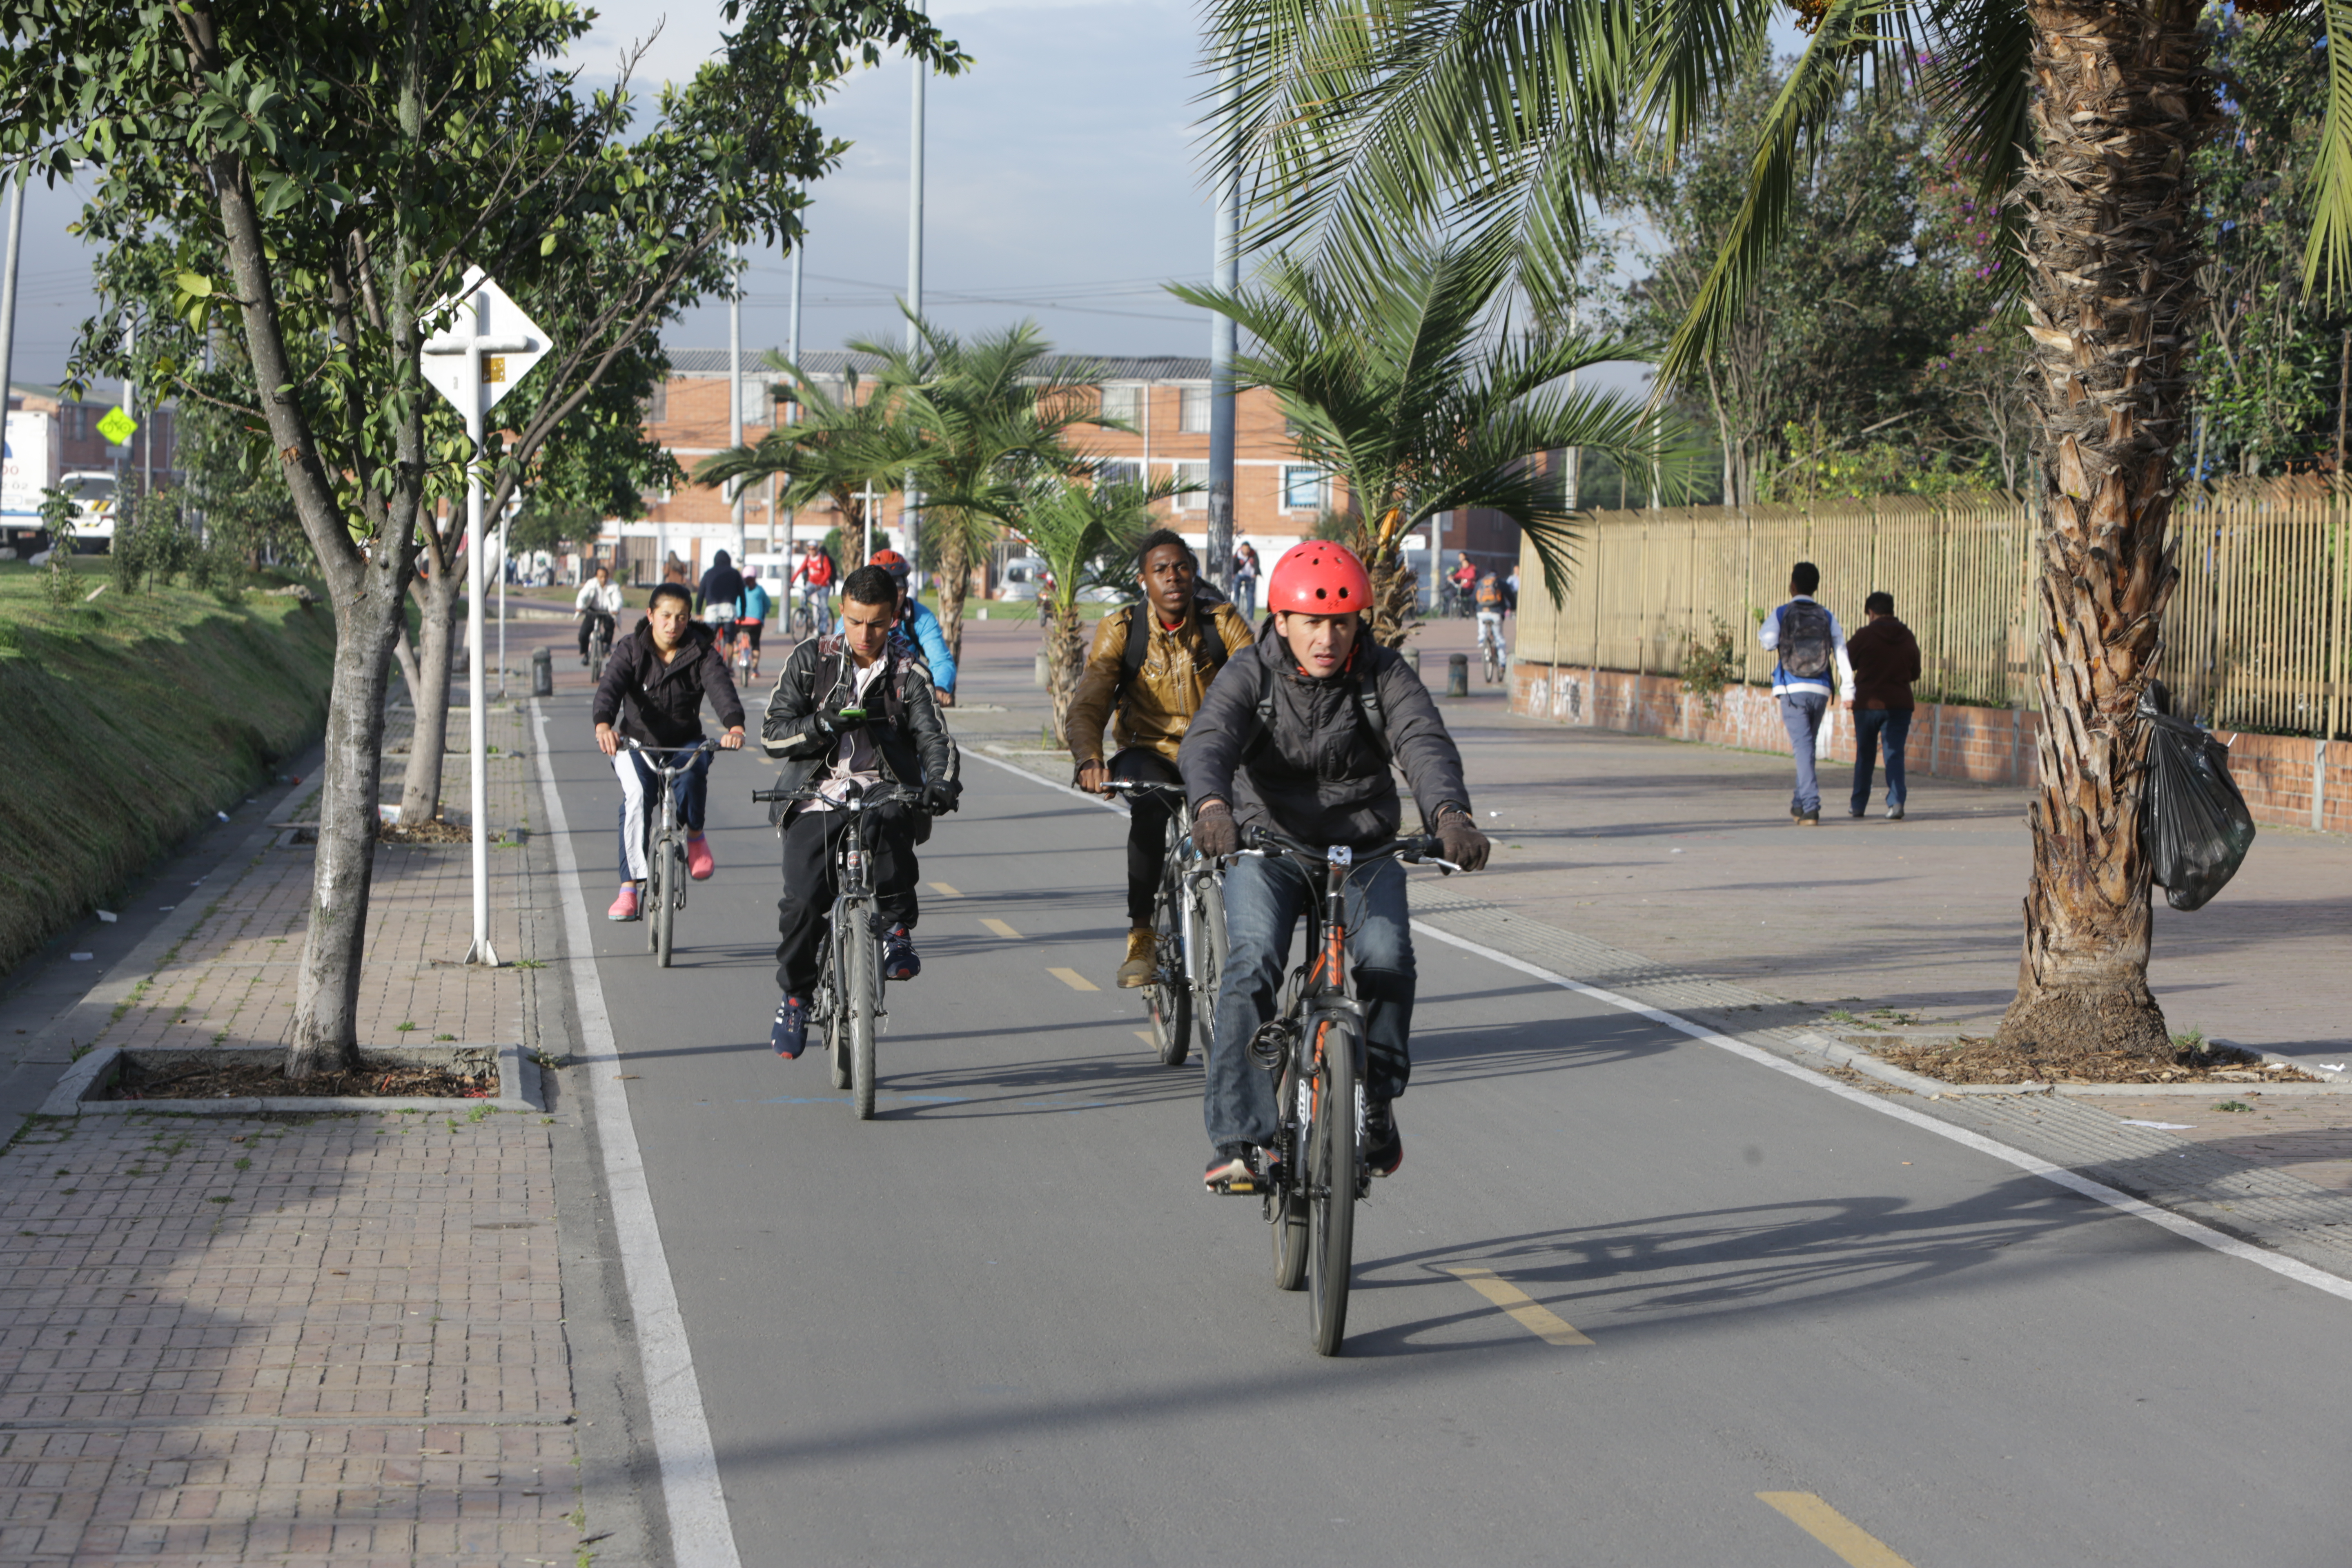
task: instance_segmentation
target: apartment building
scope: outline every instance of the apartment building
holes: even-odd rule
[[[1104,413],[1131,428],[1088,432],[1082,442],[1116,478],[1191,480],[1205,488],[1161,504],[1169,523],[1197,546],[1206,545],[1210,383],[1206,358],[1158,356],[1070,359],[1064,363],[1088,365],[1101,382]],[[1326,510],[1346,510],[1345,485],[1301,456],[1274,394],[1252,389],[1236,398],[1235,540],[1253,542],[1268,563],[1314,527]],[[643,520],[609,523],[597,549],[638,580],[653,581],[661,560],[673,552],[697,572],[718,549],[738,550],[729,502],[719,489],[690,486],[647,499]],[[672,350],[673,374],[650,402],[647,427],[686,469],[730,445],[729,356],[724,349]],[[744,543],[754,562],[782,562],[789,542],[807,542],[839,525],[841,514],[826,501],[783,515],[772,483],[757,486],[745,497]],[[1440,519],[1436,543],[1448,556],[1464,548],[1499,563],[1517,559],[1517,529],[1509,520],[1484,512]],[[772,426],[778,388],[790,388],[790,379],[747,354],[743,395],[746,442],[755,442]],[[876,368],[871,357],[823,349],[805,355],[806,368],[818,384],[838,397],[853,365],[863,378]],[[878,539],[903,545],[900,494],[884,489],[871,504]]]

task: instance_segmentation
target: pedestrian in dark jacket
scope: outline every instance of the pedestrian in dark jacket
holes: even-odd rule
[[[1277,562],[1266,585],[1270,623],[1255,643],[1230,657],[1187,728],[1178,756],[1200,853],[1221,858],[1240,848],[1243,827],[1260,826],[1316,846],[1380,847],[1398,834],[1403,811],[1391,763],[1402,768],[1426,828],[1443,838],[1446,858],[1472,870],[1484,865],[1490,847],[1474,825],[1459,754],[1429,694],[1407,660],[1368,638],[1357,606],[1370,604],[1370,580],[1352,553],[1332,542],[1306,541]],[[1204,1119],[1215,1154],[1204,1176],[1211,1192],[1253,1192],[1260,1180],[1256,1150],[1273,1142],[1276,1123],[1272,1081],[1249,1055],[1252,1037],[1272,1014],[1294,927],[1319,887],[1296,859],[1274,855],[1236,859],[1223,880],[1227,941],[1206,1076]],[[1367,1163],[1383,1177],[1400,1167],[1402,1147],[1390,1103],[1406,1089],[1415,974],[1403,867],[1391,858],[1367,861],[1349,877],[1351,965],[1364,1009]],[[1272,712],[1260,718],[1262,692]]]
[[[1865,817],[1876,754],[1884,745],[1887,787],[1885,819],[1903,820],[1906,802],[1905,749],[1914,709],[1912,684],[1922,673],[1921,655],[1913,633],[1895,616],[1892,595],[1883,591],[1869,594],[1864,604],[1866,623],[1846,644],[1853,668],[1852,698],[1846,704],[1855,724],[1855,761],[1849,816]]]
[[[891,638],[900,595],[887,571],[868,563],[848,574],[842,590],[842,631],[803,640],[791,653],[762,718],[762,749],[782,763],[776,787],[783,791],[817,790],[819,800],[772,806],[771,815],[782,840],[783,889],[779,902],[778,984],[782,994],[772,1025],[771,1047],[788,1059],[805,1048],[809,1005],[821,973],[824,946],[835,897],[835,850],[850,816],[839,807],[856,792],[890,784],[917,793],[919,804],[882,803],[863,813],[884,945],[882,973],[885,980],[909,981],[921,972],[910,934],[918,917],[916,846],[928,838],[933,816],[955,810],[961,793],[958,754],[926,671]]]
[[[598,745],[613,761],[624,792],[619,827],[621,889],[607,915],[617,921],[639,918],[639,888],[645,879],[647,801],[659,777],[625,741],[671,752],[698,745],[705,738],[699,712],[707,698],[727,729],[720,745],[732,750],[743,744],[744,710],[724,658],[718,653],[712,630],[691,619],[688,593],[681,585],[665,583],[653,589],[646,616],[612,648],[591,708]],[[716,866],[704,835],[707,774],[710,755],[706,750],[673,784],[678,813],[688,830],[688,870],[693,879],[708,879]]]
[[[703,574],[698,589],[696,609],[709,620],[731,622],[737,616],[737,608],[743,593],[743,578],[732,563],[729,552],[722,549],[715,553],[712,566]],[[714,610],[724,612],[719,615],[709,615]]]

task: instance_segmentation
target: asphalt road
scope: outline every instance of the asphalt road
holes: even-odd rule
[[[1119,953],[1122,819],[1020,775],[973,762],[964,807],[923,852],[922,978],[889,990],[879,1119],[857,1124],[816,1050],[793,1064],[771,1056],[775,843],[748,794],[773,773],[753,752],[719,759],[710,828],[720,870],[680,915],[677,966],[656,970],[638,926],[606,925],[617,787],[567,701],[550,726],[658,1220],[683,1311],[744,1564],[1474,1563],[1827,1565],[2246,1564],[2339,1568],[2347,1562],[2340,1453],[2352,1305],[2188,1243],[1935,1136],[1456,948],[1423,940],[1415,1084],[1399,1107],[1407,1162],[1361,1214],[1347,1354],[1313,1355],[1304,1296],[1276,1293],[1256,1203],[1203,1195],[1199,1063],[1165,1070],[1147,1053],[1139,1004],[1109,985]],[[1540,1336],[1449,1269],[1486,1269],[1575,1331]]]

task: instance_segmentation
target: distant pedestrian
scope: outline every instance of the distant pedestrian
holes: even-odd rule
[[[1260,567],[1258,556],[1253,546],[1245,542],[1236,546],[1233,573],[1234,591],[1231,599],[1244,623],[1254,619]]]
[[[1505,581],[1507,614],[1516,616],[1519,593],[1519,574],[1517,565],[1513,563]]]
[[[1859,819],[1866,815],[1876,754],[1884,744],[1887,787],[1885,818],[1894,822],[1904,819],[1906,796],[1905,747],[1914,710],[1912,685],[1921,675],[1921,655],[1913,633],[1895,617],[1893,595],[1881,590],[1868,595],[1864,603],[1866,623],[1846,645],[1852,668],[1851,699],[1846,704],[1854,720],[1855,758],[1850,816]]]
[[[1842,628],[1833,614],[1812,598],[1821,582],[1818,566],[1802,561],[1791,567],[1790,599],[1767,616],[1758,630],[1761,647],[1779,652],[1772,685],[1794,752],[1796,778],[1791,805],[1791,820],[1800,826],[1818,826],[1820,801],[1815,759],[1817,740],[1832,698],[1831,670],[1837,670],[1844,701],[1853,700],[1853,673]]]

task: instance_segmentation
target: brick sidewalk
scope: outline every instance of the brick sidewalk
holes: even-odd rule
[[[247,1121],[164,1116],[33,1123],[0,1160],[0,1563],[572,1563],[582,1556],[580,1455],[556,1243],[552,1120],[481,1109],[463,1116],[371,1115]],[[102,1037],[104,1044],[273,1046],[286,1039],[311,868],[308,848],[265,849],[230,884],[183,892],[214,902]],[[381,851],[374,885],[359,1037],[366,1044],[521,1039],[529,971],[458,969],[471,923],[465,846]],[[492,822],[528,828],[536,816],[522,714],[492,714]],[[492,850],[494,941],[509,960],[527,956],[532,890],[520,849]]]

